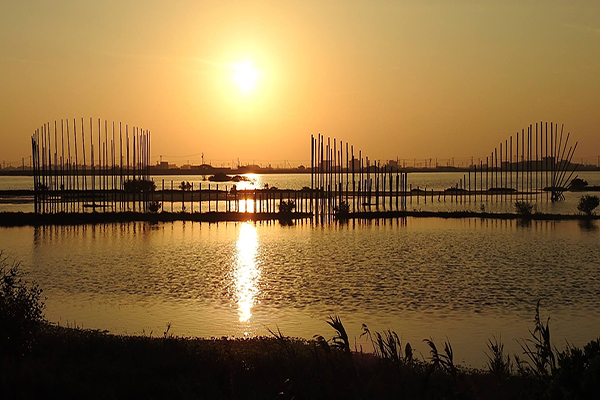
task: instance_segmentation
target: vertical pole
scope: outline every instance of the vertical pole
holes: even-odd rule
[[[313,199],[312,199],[314,192],[314,147],[315,149],[314,142],[314,137],[311,133],[311,191],[310,210],[311,214],[313,211]],[[255,207],[256,209],[256,205],[255,203]]]
[[[486,203],[488,200],[488,196],[489,192],[488,188],[489,178],[489,156],[487,156],[486,159]]]
[[[88,185],[87,184],[87,170],[86,155],[85,142],[84,123],[84,119],[82,116],[81,123],[81,135],[82,139],[83,161],[83,169],[82,167],[83,172],[84,188],[86,196],[87,196]]]
[[[91,178],[90,176],[91,181],[92,197],[92,202],[95,203],[95,166],[94,153],[93,132],[93,122],[91,117],[90,119],[90,143],[91,149],[90,147],[91,165]]]
[[[539,169],[538,146],[538,124],[536,121],[535,128],[535,153],[536,151],[535,158],[535,195],[536,199],[537,199],[539,191],[539,181],[538,183],[539,175],[538,171]]]
[[[519,140],[520,142],[519,136],[519,132],[517,132],[516,135],[516,177],[515,181],[516,187],[516,192],[518,193],[520,192],[519,185],[519,165],[520,167],[519,160]],[[519,197],[520,196],[516,197],[519,198]]]
[[[550,167],[550,179],[552,188],[554,189],[554,141],[555,143],[554,136],[554,123],[550,121],[550,158],[552,163]]]
[[[77,139],[76,124],[76,119],[74,118],[73,126],[74,134],[74,139],[75,161],[75,172],[76,192],[77,194],[75,198],[76,203],[77,211],[78,213],[80,210],[80,196],[79,198],[80,192],[80,181],[79,174],[78,151]]]
[[[509,168],[510,184],[510,188],[513,188],[513,178],[512,174],[513,156],[513,147],[512,134],[510,137],[510,153]]]
[[[549,187],[548,186],[548,159],[549,161],[548,152],[548,124],[546,121],[545,126],[545,156],[546,156],[544,164],[545,176],[545,188]],[[546,191],[546,200],[548,200],[548,191]]]
[[[480,201],[483,202],[483,166],[481,158],[480,161]]]
[[[346,142],[346,183],[345,187],[346,191],[346,205],[349,206],[349,199],[348,195],[349,187],[349,144],[350,143]]]
[[[70,139],[69,122],[67,118],[66,122],[67,144],[68,153],[67,158],[67,190],[69,190],[68,200],[68,204],[67,211],[72,211],[73,206],[72,203],[73,200],[71,192],[73,188],[73,182],[72,165],[70,147]]]
[[[352,163],[351,161],[352,175],[352,196],[353,210],[353,214],[356,210],[356,195],[355,168],[355,163],[356,165],[355,159],[353,145],[351,147]]]

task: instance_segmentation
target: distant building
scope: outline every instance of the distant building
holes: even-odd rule
[[[209,164],[203,164],[199,165],[193,165],[192,164],[191,169],[196,170],[211,170],[214,168]]]
[[[396,169],[400,168],[399,164],[397,160],[389,160],[387,163],[387,167],[396,168]]]

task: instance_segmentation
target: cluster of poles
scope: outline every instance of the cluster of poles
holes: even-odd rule
[[[314,194],[314,212],[316,216],[332,216],[343,206],[353,212],[360,212],[386,210],[399,211],[407,209],[407,203],[421,198],[442,201],[450,200],[463,202],[496,200],[525,201],[544,199],[554,201],[563,200],[577,166],[571,163],[578,144],[569,145],[570,133],[564,134],[564,126],[549,122],[541,122],[531,125],[507,139],[492,151],[490,155],[476,163],[473,162],[454,187],[442,189],[413,188],[408,181],[408,173],[392,161],[385,165],[362,156],[362,151],[358,150],[358,158],[355,157],[354,146],[322,135],[311,136],[311,188]]]
[[[255,189],[239,190],[233,185],[202,183],[166,183],[163,179],[161,189],[150,178],[150,131],[118,123],[89,119],[89,126],[84,118],[80,120],[62,120],[44,124],[34,132],[31,138],[34,188],[34,212],[39,213],[73,213],[91,211],[114,212],[137,211],[144,212],[161,210],[175,212],[258,212],[277,213],[281,202],[293,202],[296,212],[309,213],[311,192],[304,190],[281,190]]]
[[[544,197],[552,201],[564,200],[564,191],[567,190],[577,167],[572,161],[578,142],[573,146],[569,146],[570,133],[564,134],[564,126],[549,122],[541,122],[531,125],[507,139],[492,151],[485,161],[480,160],[479,165],[473,164],[469,170],[457,184],[454,191],[457,195],[485,199],[502,199],[536,200]]]
[[[134,193],[127,193],[124,189],[127,182],[136,181],[150,181],[150,132],[141,128],[111,124],[110,129],[107,121],[97,120],[97,125],[91,117],[88,123],[82,118],[79,124],[74,118],[72,123],[67,119],[44,124],[34,132],[31,138],[34,187],[34,210],[38,213],[81,212],[87,209],[109,211],[136,209],[145,210],[148,200],[144,192]]]
[[[312,208],[316,217],[327,218],[344,208],[348,211],[357,212],[383,209],[388,210],[405,210],[407,197],[408,185],[407,173],[400,170],[397,166],[381,165],[380,161],[370,160],[368,156],[363,157],[362,151],[358,150],[357,159],[353,145],[318,134],[318,136],[311,135],[311,189],[313,193],[314,203]]]
[[[91,119],[82,120],[62,120],[44,124],[31,136],[35,212],[43,213],[99,211],[157,211],[157,206],[168,212],[166,203],[170,201],[170,211],[209,212],[256,212],[277,213],[282,202],[293,203],[296,212],[311,213],[318,219],[331,218],[338,212],[403,211],[414,198],[431,198],[472,201],[519,199],[530,200],[542,197],[555,201],[563,199],[576,167],[572,162],[577,145],[569,145],[570,133],[564,134],[562,125],[542,122],[530,125],[501,143],[485,159],[471,165],[455,186],[435,191],[413,187],[408,182],[408,173],[394,162],[382,163],[378,160],[372,160],[347,142],[328,137],[311,135],[311,186],[301,190],[241,189],[223,184],[181,183],[158,186],[150,177],[150,132],[141,128]]]

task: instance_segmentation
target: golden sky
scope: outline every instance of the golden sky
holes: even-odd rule
[[[205,153],[205,160],[310,161],[310,135],[320,133],[350,142],[374,158],[484,157],[510,135],[536,121],[559,121],[579,144],[576,158],[600,156],[600,1],[579,1],[441,1],[236,1],[4,1],[0,2],[0,160],[13,161],[30,156],[30,134],[43,123],[63,118],[102,118],[152,130],[152,155],[156,161],[161,153],[172,162],[183,163],[187,155]],[[255,85],[244,92],[234,78],[236,64],[249,63],[257,74]],[[189,161],[200,163],[197,155]]]

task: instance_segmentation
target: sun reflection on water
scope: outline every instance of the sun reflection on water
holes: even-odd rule
[[[258,246],[258,236],[255,226],[249,222],[242,223],[236,246],[236,267],[234,275],[235,277],[235,289],[238,306],[239,322],[247,322],[252,316],[251,310],[256,301],[258,293],[258,287],[257,282],[260,275],[260,270],[256,259]]]
[[[241,175],[249,180],[245,181],[242,181],[235,183],[237,190],[246,190],[261,189],[263,186],[262,182],[262,178],[260,175],[253,173],[247,173]]]

